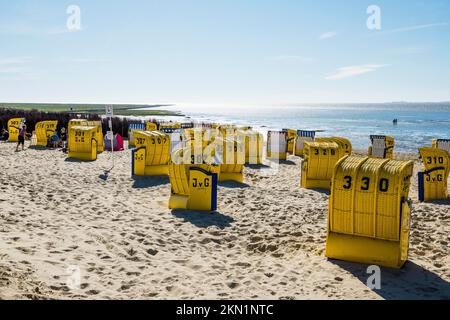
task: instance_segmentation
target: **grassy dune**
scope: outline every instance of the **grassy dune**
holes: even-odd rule
[[[5,108],[23,110],[36,110],[46,112],[70,112],[91,113],[104,114],[105,110],[105,105],[101,104],[61,104],[39,103],[0,103],[0,108]],[[175,116],[182,115],[180,113],[164,110],[143,110],[143,109],[169,106],[171,105],[113,105],[115,115],[132,116]]]

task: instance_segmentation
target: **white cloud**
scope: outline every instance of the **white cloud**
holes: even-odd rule
[[[23,73],[25,70],[23,68],[19,67],[1,67],[0,65],[0,74],[16,74]]]
[[[29,78],[32,74],[27,68],[27,64],[31,59],[31,57],[11,57],[1,58],[0,56],[0,80],[6,80],[25,79]]]
[[[330,75],[325,78],[327,80],[337,80],[346,78],[363,74],[376,71],[376,70],[389,65],[383,64],[365,64],[367,65],[353,66],[344,67],[337,69],[337,70],[334,74]]]
[[[55,28],[51,29],[48,29],[43,32],[49,35],[59,35],[64,34],[81,32],[86,30],[86,28],[82,28],[74,30],[73,30],[66,28]]]
[[[27,62],[32,58],[29,57],[14,57],[10,58],[0,58],[0,65],[10,65],[23,64]]]
[[[390,34],[408,32],[414,31],[431,28],[437,27],[448,26],[448,22],[442,22],[438,23],[435,23],[418,25],[406,27],[403,27],[375,33],[373,34]]]
[[[100,59],[82,58],[64,58],[60,59],[60,62],[67,63],[102,63],[111,62],[111,60],[105,59]]]
[[[295,62],[310,62],[315,60],[312,58],[302,56],[298,55],[280,55],[278,56],[268,57],[264,59],[267,61],[286,61],[286,62],[290,61]]]
[[[79,32],[84,31],[88,28],[84,27],[78,30],[70,30],[66,27],[60,26],[62,27],[38,27],[27,24],[17,23],[19,24],[7,25],[0,25],[0,34],[18,36],[47,36],[62,35],[66,34]]]
[[[337,36],[337,32],[333,31],[329,32],[327,32],[320,35],[319,39],[322,40],[328,39]]]

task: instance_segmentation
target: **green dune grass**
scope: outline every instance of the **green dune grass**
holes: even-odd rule
[[[39,103],[0,103],[0,108],[4,108],[22,110],[36,110],[46,112],[71,112],[90,113],[105,114],[105,105],[99,104],[61,104]],[[127,105],[121,104],[119,105],[113,105],[115,115],[130,116],[179,116],[183,115],[177,112],[158,109],[159,110],[153,110],[148,108],[154,108],[167,106],[171,105]]]

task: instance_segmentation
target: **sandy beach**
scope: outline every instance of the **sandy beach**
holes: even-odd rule
[[[170,187],[168,178],[131,178],[131,151],[115,153],[115,166],[111,171],[110,153],[101,154],[96,162],[80,162],[67,159],[62,151],[29,149],[15,153],[15,144],[1,143],[0,148],[0,299],[405,299],[450,299],[450,201],[423,203],[417,202],[417,175],[413,175],[410,195],[413,205],[409,260],[401,271],[382,268],[382,288],[374,291],[366,287],[366,265],[328,260],[324,255],[329,193],[300,189],[300,158],[292,157],[280,165],[278,175],[267,175],[259,168],[245,167],[245,185],[221,182],[218,193],[218,214],[168,210]],[[74,265],[80,272],[80,284],[75,288],[68,288],[67,280]],[[400,158],[416,158],[415,173],[421,168],[416,155],[401,154]]]

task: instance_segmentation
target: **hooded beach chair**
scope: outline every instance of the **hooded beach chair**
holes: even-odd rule
[[[137,131],[145,131],[146,129],[146,124],[142,123],[130,123],[128,129],[128,135],[129,147],[135,147],[135,143],[134,132]],[[152,129],[151,131],[153,131]]]
[[[448,179],[450,171],[450,153],[443,149],[430,147],[424,147],[419,149],[419,151],[425,170],[418,173],[419,201],[426,202],[436,200],[443,200],[448,199],[449,194],[448,191]]]
[[[393,159],[394,153],[394,138],[389,136],[381,135],[371,135],[370,137],[372,144],[368,151],[368,155],[371,157],[385,159]]]
[[[307,142],[313,142],[315,139],[316,132],[314,131],[298,130],[297,132],[297,136],[295,140],[295,155],[298,156],[303,156],[304,147],[304,143]]]
[[[267,159],[283,160],[287,160],[288,142],[288,136],[287,132],[279,131],[268,131],[267,138]]]
[[[326,254],[328,258],[395,268],[401,268],[408,258],[408,251],[411,209],[408,197],[411,177],[413,173],[414,162],[353,156],[345,156],[335,166],[329,203]]]
[[[304,142],[304,159],[302,163],[301,178],[301,187],[307,189],[324,189],[329,190],[331,185],[331,181],[335,165],[339,160],[341,158],[339,144],[332,142]]]
[[[249,130],[241,131],[241,130],[236,133],[239,135],[243,135],[245,144],[245,164],[262,164],[263,162],[264,142],[264,138],[263,134],[253,130]]]
[[[157,123],[153,122],[146,122],[146,126],[145,131],[158,131],[158,127]]]
[[[96,139],[97,133],[98,128],[94,126],[71,126],[69,131],[68,140],[68,158],[72,158],[84,161],[93,161],[97,159],[97,149],[98,143]]]
[[[226,181],[235,181],[240,183],[244,183],[244,175],[243,173],[245,161],[245,138],[242,134],[225,138],[216,138],[211,144],[216,146],[215,154],[216,163],[220,164],[219,182]]]
[[[193,161],[196,157],[192,158],[193,149],[190,145],[186,148],[177,150],[173,153],[173,158],[169,164],[169,177],[171,185],[171,193],[169,201],[169,209],[181,209],[205,211],[213,211],[217,210],[217,193],[218,175],[221,167],[211,162],[201,160],[201,162]]]
[[[171,143],[169,134],[164,133],[157,131],[135,131],[135,140],[136,148],[132,150],[132,176],[151,176],[168,175],[168,166],[170,159],[170,147]]]
[[[8,140],[10,142],[18,142],[19,133],[22,126],[25,122],[25,119],[23,118],[15,118],[8,120],[7,126],[9,135]]]
[[[349,139],[341,137],[317,137],[319,138],[315,138],[315,142],[323,142],[336,143],[339,147],[339,154],[340,158],[345,156],[346,155],[351,155],[352,153],[352,145]]]
[[[101,154],[104,150],[104,140],[102,127],[102,123],[101,121],[97,121],[82,119],[73,119],[69,121],[68,126],[68,130],[69,140],[70,138],[70,130],[72,126],[86,126],[95,127],[96,129],[95,134],[95,138],[97,142],[97,152]]]
[[[449,153],[450,153],[450,139],[435,139],[437,140],[433,140],[432,144],[433,148],[443,149]]]
[[[57,129],[57,127],[58,121],[44,121],[36,123],[35,127],[36,141],[36,146],[46,147],[48,145],[49,141],[51,138],[55,133]]]
[[[287,148],[287,152],[290,154],[294,154],[295,150],[295,142],[297,135],[297,130],[291,129],[283,129],[282,131],[286,132],[288,141],[286,142],[288,143]]]

